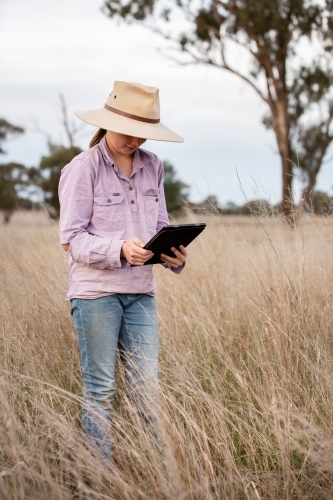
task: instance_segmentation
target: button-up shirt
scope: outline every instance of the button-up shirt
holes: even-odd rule
[[[163,185],[163,164],[156,155],[140,148],[135,151],[133,163],[133,170],[129,179],[115,162],[104,137],[99,144],[80,154],[62,169],[59,185],[60,215],[60,238],[62,244],[70,243],[69,288],[66,299],[81,298],[91,299],[115,293],[145,293],[151,295],[155,294],[156,288],[152,272],[152,265],[137,266],[131,267],[125,259],[120,257],[121,247],[125,241],[135,236],[146,244],[161,228],[169,223]],[[182,270],[182,266],[173,271],[177,273]]]

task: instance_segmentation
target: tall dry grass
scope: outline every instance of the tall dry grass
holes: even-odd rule
[[[155,265],[159,291],[157,298],[162,339],[160,361],[161,393],[160,451],[152,446],[128,398],[120,367],[117,397],[112,422],[114,461],[111,469],[85,446],[80,429],[81,384],[78,351],[68,304],[64,299],[67,280],[67,262],[58,244],[57,226],[42,215],[18,214],[9,226],[0,228],[0,499],[60,499],[177,499],[182,500],[239,499],[333,499],[333,385],[332,294],[333,284],[332,219],[310,219],[302,220],[298,229],[290,230],[277,218],[250,219],[209,217],[207,230],[190,246],[190,257],[183,274],[179,277]]]

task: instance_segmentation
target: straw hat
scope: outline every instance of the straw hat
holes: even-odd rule
[[[113,89],[106,102],[103,108],[94,110],[80,111],[75,112],[76,116],[85,122],[104,129],[136,137],[161,141],[178,142],[183,142],[184,139],[161,123],[160,118],[159,92],[158,88],[143,85],[136,83],[131,83],[119,81],[115,81]]]

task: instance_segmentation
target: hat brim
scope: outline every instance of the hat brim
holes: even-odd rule
[[[74,113],[78,118],[87,123],[98,127],[107,130],[135,137],[159,141],[174,142],[184,142],[183,138],[161,123],[156,124],[152,124],[125,117],[112,112],[104,108],[94,110],[78,111]]]

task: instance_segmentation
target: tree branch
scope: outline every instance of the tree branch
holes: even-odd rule
[[[251,86],[261,98],[263,100],[267,103],[269,102],[268,97],[264,95],[260,89],[247,77],[238,71],[230,67],[226,60],[223,44],[221,41],[221,55],[223,64],[218,66],[219,67],[228,71],[236,75]]]
[[[60,105],[62,116],[61,124],[62,122],[69,142],[71,149],[74,145],[74,135],[76,131],[76,130],[74,126],[70,127],[68,120],[67,106],[63,94],[60,93],[59,97],[60,101]]]
[[[308,198],[313,190],[317,180],[317,176],[323,163],[324,158],[328,148],[333,140],[333,136],[329,132],[330,125],[332,121],[333,117],[332,111],[325,124],[326,125],[326,129],[323,135],[325,134],[326,138],[323,142],[320,151],[320,155],[317,160],[315,168],[308,174],[310,179],[307,187],[303,190],[301,198],[303,204]]]

